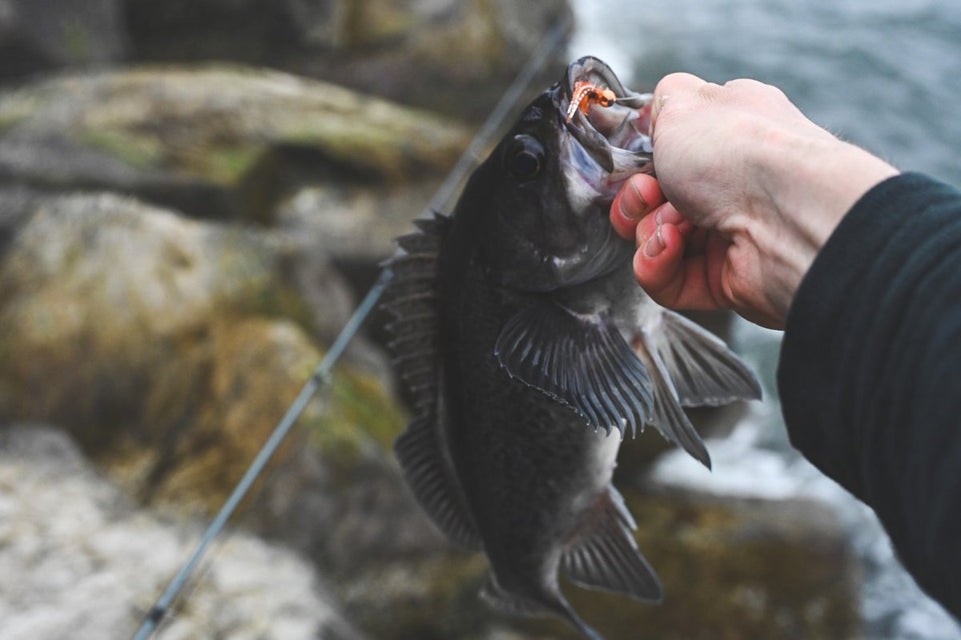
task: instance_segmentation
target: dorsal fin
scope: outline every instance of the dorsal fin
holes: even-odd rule
[[[451,219],[436,213],[434,218],[414,221],[419,230],[396,239],[399,251],[384,264],[393,271],[394,276],[385,292],[383,306],[394,318],[386,327],[392,336],[389,345],[394,355],[395,367],[411,392],[420,417],[436,414],[437,350],[436,346],[437,324],[436,296],[437,290],[437,262],[443,239],[451,223]]]
[[[663,598],[663,592],[659,579],[639,550],[633,535],[636,525],[627,508],[622,497],[613,486],[608,486],[608,493],[602,494],[571,547],[563,557],[563,566],[570,579],[580,586],[616,592],[646,601],[658,602]]]
[[[451,222],[449,218],[436,213],[434,218],[415,221],[419,231],[397,238],[399,250],[385,265],[395,273],[385,295],[384,307],[394,318],[386,327],[392,335],[389,345],[393,353],[393,364],[412,395],[417,414],[395,443],[395,451],[406,481],[415,497],[436,525],[451,541],[470,549],[481,549],[481,543],[475,527],[463,503],[458,485],[446,453],[443,426],[446,416],[441,401],[441,376],[437,344],[437,261],[443,241]]]

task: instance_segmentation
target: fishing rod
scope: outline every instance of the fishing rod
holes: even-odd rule
[[[325,356],[309,378],[204,533],[196,548],[148,613],[133,640],[146,640],[152,636],[208,550],[264,469],[271,458],[293,427],[315,394],[329,383],[333,369],[345,350],[377,303],[393,276],[389,268],[384,268],[339,334]],[[481,156],[525,92],[530,83],[549,61],[554,52],[562,45],[571,25],[571,17],[565,16],[556,23],[545,36],[463,152],[423,212],[423,217],[445,209],[463,180],[479,161]]]

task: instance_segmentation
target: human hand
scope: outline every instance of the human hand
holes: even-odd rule
[[[806,118],[779,89],[751,80],[737,80],[720,87],[687,74],[673,74],[662,79],[655,91],[652,119],[654,158],[657,180],[648,175],[636,174],[622,188],[611,207],[611,223],[622,236],[635,239],[639,248],[634,259],[635,277],[656,302],[677,309],[733,309],[748,319],[769,327],[783,327],[792,298],[814,257],[845,213],[869,188],[898,171],[862,149],[841,141]]]

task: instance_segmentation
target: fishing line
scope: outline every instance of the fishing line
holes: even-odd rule
[[[288,434],[317,391],[328,384],[333,368],[378,301],[394,274],[388,269],[383,269],[320,363],[251,463],[247,470],[206,530],[196,548],[155,604],[148,612],[133,640],[147,640],[153,634],[209,548],[262,472],[277,449]],[[482,154],[522,96],[528,85],[547,63],[562,43],[571,26],[571,16],[564,16],[552,27],[487,118],[447,176],[424,211],[424,215],[444,210],[452,199],[459,185],[479,161]]]

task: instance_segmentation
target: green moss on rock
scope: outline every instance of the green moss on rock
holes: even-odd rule
[[[176,504],[187,510],[210,510],[223,501],[321,359],[321,353],[308,331],[313,324],[312,311],[288,274],[284,246],[250,231],[185,220],[132,200],[110,196],[71,196],[45,199],[17,232],[0,265],[0,353],[0,414],[4,419],[54,422],[68,428],[86,450],[143,500]],[[384,447],[402,426],[401,412],[382,383],[348,368],[338,370],[328,402],[312,404],[302,420],[308,435],[341,466],[348,466],[358,450]]]
[[[845,534],[828,508],[807,501],[732,500],[693,494],[628,492],[625,496],[638,521],[638,545],[661,577],[666,595],[662,604],[641,603],[623,596],[562,585],[576,612],[608,640],[634,640],[639,637],[673,640],[745,640],[798,639],[846,640],[860,636],[858,568]],[[478,638],[507,637],[528,639],[578,640],[582,637],[566,624],[553,618],[522,619],[507,617],[488,608],[476,595],[487,574],[483,556],[444,551],[425,558],[411,558],[403,568],[389,567],[362,577],[366,586],[343,594],[347,607],[377,638]],[[407,582],[407,591],[389,587],[396,582]]]
[[[212,216],[206,208],[213,198],[229,209],[232,216],[258,220],[269,219],[268,208],[283,183],[264,161],[293,147],[325,159],[331,166],[359,172],[369,179],[390,182],[441,172],[452,165],[470,138],[467,129],[432,113],[405,107],[330,84],[266,70],[228,65],[210,65],[203,67],[145,67],[48,79],[0,94],[0,126],[16,143],[18,155],[32,155],[12,168],[21,184],[49,185],[53,175],[61,186],[117,188],[163,204],[173,203],[195,216]]]
[[[310,432],[310,441],[324,456],[337,466],[350,466],[357,458],[363,448],[374,444],[386,451],[390,451],[394,440],[405,425],[405,415],[397,403],[384,387],[382,381],[371,376],[341,368],[332,376],[330,389],[325,396],[325,409]]]

